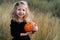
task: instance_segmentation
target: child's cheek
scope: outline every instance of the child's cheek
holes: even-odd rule
[[[26,15],[26,12],[24,12],[24,15]]]
[[[17,11],[17,15],[19,12],[20,11]]]

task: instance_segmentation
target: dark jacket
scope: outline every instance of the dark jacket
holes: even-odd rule
[[[25,29],[24,31],[24,26],[26,23],[26,21],[21,22],[17,22],[13,20],[11,20],[10,29],[11,27],[11,34],[13,38],[12,40],[30,40],[30,39],[29,35],[25,36],[20,36],[20,33],[26,33]]]

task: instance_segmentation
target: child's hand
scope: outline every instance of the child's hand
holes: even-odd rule
[[[33,32],[29,32],[25,33],[20,33],[20,36],[26,36],[32,33]]]
[[[33,32],[27,32],[27,35],[31,34]]]
[[[38,31],[38,26],[36,25],[32,25],[32,27],[31,27],[34,32]]]

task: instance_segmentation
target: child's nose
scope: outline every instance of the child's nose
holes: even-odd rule
[[[23,10],[19,11],[22,13],[23,13]]]

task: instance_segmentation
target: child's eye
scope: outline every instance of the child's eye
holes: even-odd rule
[[[24,8],[23,11],[25,11]]]
[[[20,10],[22,9],[17,9]]]

